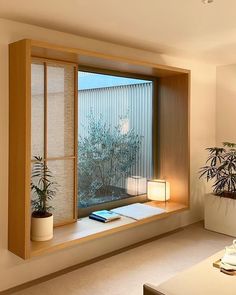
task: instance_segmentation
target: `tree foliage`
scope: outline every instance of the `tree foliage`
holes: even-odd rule
[[[34,157],[35,161],[33,165],[31,179],[32,202],[33,213],[34,215],[43,216],[47,215],[53,208],[53,207],[49,205],[49,201],[53,199],[56,195],[57,189],[57,184],[54,180],[53,182],[53,177],[52,173],[47,166],[43,160],[41,156],[36,156]]]
[[[115,193],[113,189],[119,182],[122,178],[127,177],[130,173],[137,160],[142,140],[141,136],[135,133],[136,132],[132,129],[126,132],[122,132],[122,126],[118,125],[113,128],[105,123],[102,116],[97,121],[92,113],[92,111],[88,117],[89,124],[86,137],[79,137],[78,157],[79,185],[79,198],[84,207],[90,199],[97,196],[114,195]]]

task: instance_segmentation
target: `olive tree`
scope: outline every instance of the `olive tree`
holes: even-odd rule
[[[88,117],[88,124],[86,136],[79,136],[78,155],[78,170],[79,192],[79,201],[81,206],[86,207],[88,202],[91,203],[93,198],[100,196],[101,198],[105,196],[114,196],[115,194],[119,194],[119,189],[117,186],[121,180],[128,176],[131,172],[132,167],[136,164],[139,154],[140,148],[142,141],[142,136],[135,133],[134,129],[127,130],[127,132],[123,132],[120,124],[114,127],[105,123],[102,115],[96,120],[92,112]]]

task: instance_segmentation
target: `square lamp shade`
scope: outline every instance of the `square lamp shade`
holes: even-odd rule
[[[170,199],[170,183],[164,180],[148,180],[147,185],[147,193],[148,199],[156,201],[166,201]]]
[[[147,179],[140,176],[131,176],[126,179],[126,186],[127,194],[135,196],[139,195],[146,194],[147,188]]]

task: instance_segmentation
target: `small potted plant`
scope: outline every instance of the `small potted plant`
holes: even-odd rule
[[[206,165],[200,168],[200,178],[204,178],[208,181],[212,181],[213,193],[205,196],[205,211],[204,215],[205,219],[205,228],[218,232],[234,236],[236,236],[236,143],[223,142],[223,147],[217,147],[207,148],[209,155],[206,162]]]
[[[32,170],[31,182],[32,202],[32,207],[31,230],[31,239],[34,241],[44,241],[52,239],[53,235],[53,216],[51,212],[50,212],[53,208],[49,205],[49,201],[55,197],[57,190],[57,182],[53,181],[53,177],[52,173],[47,166],[41,157],[34,156],[35,161]]]

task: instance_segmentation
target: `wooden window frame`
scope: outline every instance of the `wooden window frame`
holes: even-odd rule
[[[89,240],[94,239],[170,216],[189,209],[190,187],[190,150],[189,146],[190,140],[190,84],[191,74],[189,70],[137,60],[74,48],[69,48],[34,40],[25,39],[9,44],[9,181],[8,236],[8,250],[24,259],[70,247]],[[30,199],[31,154],[31,58],[39,58],[43,60],[57,61],[82,66],[106,69],[113,71],[155,77],[158,82],[157,95],[158,99],[155,104],[155,108],[158,130],[155,130],[155,145],[157,149],[154,158],[156,168],[154,173],[159,177],[170,179],[172,192],[170,201],[168,202],[164,213],[141,221],[127,220],[116,222],[109,225],[99,224],[86,218],[74,222],[54,229],[54,236],[51,241],[43,242],[31,242],[30,237],[30,214],[31,210]],[[163,206],[155,202],[146,202],[151,206]],[[75,130],[76,137],[79,130]],[[76,97],[78,87],[76,85]]]

